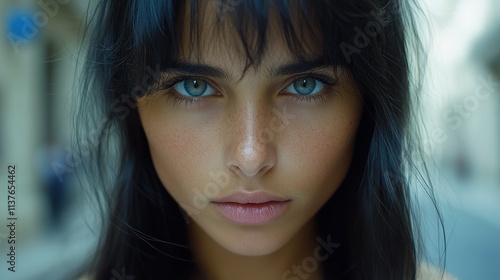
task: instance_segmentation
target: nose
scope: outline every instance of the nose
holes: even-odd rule
[[[230,129],[228,134],[230,139],[230,144],[226,157],[227,167],[233,172],[240,177],[249,177],[261,176],[274,167],[276,163],[276,144],[277,132],[272,130],[270,123],[272,116],[270,110],[253,108],[247,107],[246,109],[240,110],[234,116],[229,125]]]

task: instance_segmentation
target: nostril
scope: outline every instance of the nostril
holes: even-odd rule
[[[264,174],[267,169],[268,171],[269,167],[257,168],[248,169],[250,168],[241,168],[238,166],[232,166],[231,169],[239,176],[249,177],[253,177],[259,174]]]
[[[228,165],[229,169],[233,171],[236,175],[240,176],[244,175],[240,168],[238,167],[239,163],[238,165],[237,161],[234,160],[228,163]]]
[[[262,175],[269,171],[275,164],[274,155],[269,151],[266,153],[259,157],[255,157],[251,158],[240,157],[240,159],[232,160],[227,165],[236,175],[246,177],[253,177],[258,175]]]

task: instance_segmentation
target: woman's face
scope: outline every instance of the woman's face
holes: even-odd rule
[[[154,166],[165,188],[189,215],[196,225],[218,244],[232,253],[250,256],[267,255],[281,248],[307,224],[338,188],[347,173],[353,152],[356,133],[362,112],[362,100],[349,72],[315,63],[313,51],[309,56],[312,63],[298,63],[288,50],[279,30],[270,25],[267,48],[261,63],[252,66],[244,73],[245,56],[241,54],[241,48],[235,36],[219,36],[208,29],[203,32],[201,56],[199,60],[190,55],[183,56],[177,69],[164,74],[165,81],[174,84],[170,88],[154,93],[155,98],[144,97],[138,100],[139,112],[149,145]],[[184,38],[185,53],[189,54],[189,45]]]

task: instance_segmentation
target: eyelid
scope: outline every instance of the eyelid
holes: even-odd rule
[[[293,85],[294,82],[300,79],[308,78],[312,78],[321,82],[325,84],[325,86],[336,87],[339,83],[339,82],[338,78],[333,78],[326,75],[314,73],[305,73],[293,77],[287,80],[286,86],[281,90],[282,94],[285,90],[285,89]]]
[[[171,77],[161,79],[159,83],[159,91],[169,91],[173,89],[176,93],[172,92],[166,94],[168,98],[174,100],[174,104],[185,104],[185,106],[199,105],[207,101],[209,97],[220,96],[220,91],[217,86],[214,86],[215,83],[210,79],[205,77],[190,75],[171,75]],[[331,93],[336,92],[331,89],[339,85],[339,80],[337,77],[333,78],[329,75],[314,73],[304,73],[295,76],[289,79],[287,85],[280,93],[284,93],[294,95],[293,99],[303,102],[319,103],[327,98]],[[197,97],[188,97],[177,92],[173,87],[178,83],[188,79],[198,79],[207,82],[209,86],[213,88],[215,93],[210,95]],[[295,94],[284,92],[286,88],[292,85],[297,80],[303,78],[313,78],[325,84],[321,92],[306,96],[295,96]]]
[[[171,77],[167,78],[163,78],[160,82],[160,89],[162,89],[162,90],[171,88],[178,83],[189,79],[195,79],[202,80],[208,83],[211,87],[216,88],[213,84],[215,84],[211,80],[205,77],[197,76],[184,75],[180,75],[176,76],[177,75],[172,75]]]
[[[339,80],[336,75],[334,79],[328,75],[313,73],[306,73],[296,76],[292,77],[286,85],[287,86],[279,92],[285,94],[290,98],[296,102],[312,104],[319,104],[325,101],[334,95],[338,91],[335,89],[339,84]],[[295,93],[288,92],[287,89],[293,86],[296,81],[305,78],[311,78],[323,83],[322,87],[317,93],[307,95],[303,95]]]
[[[158,90],[166,93],[165,95],[168,100],[172,100],[174,106],[178,104],[182,104],[187,107],[195,106],[200,105],[208,101],[208,97],[218,96],[220,95],[219,91],[217,87],[212,84],[214,84],[210,79],[203,77],[191,75],[177,75],[179,76],[172,75],[172,77],[160,79],[159,88]],[[214,93],[205,96],[191,97],[185,95],[180,93],[174,88],[177,84],[187,80],[191,80],[193,79],[198,80],[202,80],[207,83],[209,87],[213,89]]]
[[[307,78],[313,78],[318,80],[326,84],[326,85],[333,86],[338,85],[339,81],[338,82],[338,78],[334,78],[330,77],[327,75],[315,73],[307,73],[296,76],[292,81],[293,82],[298,79]]]
[[[334,78],[324,74],[314,73],[304,73],[291,77],[293,78],[288,79],[288,81],[287,85],[291,85],[293,83],[298,79],[311,78],[315,79],[327,85],[331,86],[335,86],[339,84],[339,79],[336,77]]]

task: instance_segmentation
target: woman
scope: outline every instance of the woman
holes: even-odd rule
[[[104,233],[91,271],[94,279],[112,279],[124,274],[147,279],[416,279],[421,256],[418,227],[408,184],[409,175],[426,166],[414,160],[420,155],[413,127],[418,79],[412,72],[419,69],[419,42],[415,30],[414,14],[417,6],[409,0],[310,1],[300,0],[123,1],[101,1],[93,17],[80,106],[77,120],[78,142],[87,158],[84,171],[104,213]]]

